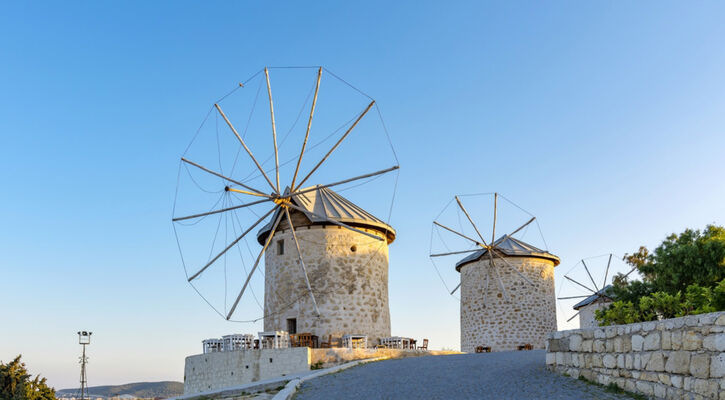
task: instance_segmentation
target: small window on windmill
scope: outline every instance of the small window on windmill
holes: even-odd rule
[[[290,318],[288,319],[287,320],[287,330],[289,334],[296,334],[297,323],[296,318]]]
[[[283,255],[284,253],[284,241],[285,240],[281,239],[277,241],[277,251],[278,255]]]

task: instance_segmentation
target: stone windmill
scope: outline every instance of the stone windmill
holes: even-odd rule
[[[175,223],[192,222],[211,216],[226,216],[232,215],[231,227],[238,211],[258,207],[250,223],[240,223],[235,237],[223,243],[223,248],[209,251],[209,257],[186,276],[192,285],[223,262],[226,270],[226,256],[235,253],[251,232],[257,232],[257,241],[261,247],[244,270],[244,277],[228,303],[224,286],[224,310],[212,307],[228,321],[232,318],[242,299],[254,295],[250,283],[255,273],[264,273],[264,296],[263,317],[238,322],[254,322],[264,318],[264,330],[285,330],[291,332],[309,332],[325,339],[331,334],[337,336],[345,333],[366,334],[372,339],[390,335],[390,321],[388,304],[388,245],[395,240],[395,229],[331,189],[350,188],[349,184],[359,185],[398,169],[397,159],[392,167],[323,184],[311,185],[328,167],[330,158],[352,136],[356,127],[377,104],[365,94],[365,105],[354,109],[354,117],[317,143],[309,140],[324,68],[314,68],[317,77],[305,131],[287,162],[283,159],[278,148],[277,126],[268,67],[254,77],[263,77],[259,88],[266,86],[269,102],[267,119],[272,135],[268,144],[275,152],[266,160],[274,163],[271,167],[264,168],[265,160],[255,155],[244,134],[249,126],[237,128],[218,102],[211,109],[218,115],[218,125],[226,125],[228,132],[217,132],[217,137],[223,134],[233,137],[237,155],[230,171],[240,171],[230,176],[219,169],[182,156],[182,166],[212,180],[212,185],[220,186],[226,202],[214,204],[211,211],[173,217]],[[322,152],[306,168],[303,159],[317,146]],[[240,157],[246,159],[251,171],[234,170]],[[250,179],[236,177],[239,173],[254,177],[265,187],[254,187]],[[369,161],[371,155],[354,152],[355,156]],[[332,77],[359,93],[363,93],[330,73]],[[290,166],[288,175],[279,171],[286,165]],[[210,185],[204,192],[213,192],[218,188]],[[284,175],[289,177],[288,183],[283,185]],[[223,150],[225,146],[219,145],[213,149]]]
[[[621,272],[620,276],[625,280],[636,268],[630,269],[626,274],[616,262],[613,268],[612,262],[615,256],[611,253],[582,259],[564,275],[558,299],[562,311],[567,318],[566,323],[579,316],[579,328],[591,328],[599,325],[595,317],[596,311],[606,308],[614,300],[610,290],[615,274]],[[607,261],[605,267],[603,261],[605,257]]]
[[[478,347],[489,347],[494,351],[511,350],[529,344],[536,348],[544,348],[546,335],[556,329],[556,317],[554,283],[554,267],[559,264],[559,258],[512,236],[534,221],[533,217],[517,229],[496,239],[497,203],[499,194],[495,193],[492,232],[490,241],[486,240],[459,198],[455,197],[456,203],[476,233],[477,239],[472,238],[434,220],[434,225],[465,239],[475,245],[475,249],[432,254],[431,258],[466,253],[472,253],[457,262],[455,268],[460,274],[460,283],[451,293],[460,289],[461,351],[472,352]]]
[[[261,229],[257,236],[259,243],[274,243],[265,255],[265,312],[264,327],[265,331],[284,330],[291,332],[310,332],[320,337],[339,337],[347,333],[365,334],[372,340],[390,336],[390,318],[388,302],[388,245],[395,240],[395,229],[328,188],[320,186],[291,198],[291,212],[273,233],[272,221]],[[299,255],[307,261],[306,272],[309,279],[309,288],[300,272],[298,264]],[[307,296],[308,289],[313,296]],[[336,225],[332,221],[345,225]]]

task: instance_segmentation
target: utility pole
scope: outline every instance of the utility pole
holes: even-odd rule
[[[89,345],[92,332],[84,331],[78,331],[79,338],[79,342],[82,346],[82,356],[80,357],[81,371],[80,375],[81,393],[81,400],[86,400],[87,381],[86,370],[86,366],[88,359],[86,356],[86,345]]]

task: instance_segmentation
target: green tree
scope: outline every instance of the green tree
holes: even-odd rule
[[[634,253],[625,255],[624,260],[640,272],[642,280],[629,281],[623,273],[613,277],[613,284],[608,293],[616,300],[607,310],[603,310],[595,315],[602,325],[642,321],[725,310],[725,227],[708,225],[703,231],[688,229],[681,233],[668,236],[653,252],[642,246]],[[624,313],[632,313],[628,318]]]
[[[712,287],[725,278],[725,228],[708,224],[704,231],[688,229],[678,235],[672,234],[650,254],[645,255],[644,260],[634,255],[627,260],[631,265],[636,266],[643,276],[645,281],[651,284],[653,291],[661,291],[673,294],[679,291],[684,292],[689,285],[696,284],[708,287]]]
[[[56,400],[55,390],[47,385],[46,379],[39,376],[32,377],[27,370],[25,364],[20,361],[22,355],[18,355],[14,360],[6,364],[0,363],[0,399],[5,400]]]

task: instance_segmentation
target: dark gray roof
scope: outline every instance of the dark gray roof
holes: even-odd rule
[[[494,242],[496,253],[505,257],[530,257],[547,259],[553,261],[556,267],[560,262],[559,258],[555,255],[507,235],[504,235]],[[473,253],[456,263],[455,269],[460,272],[461,267],[468,263],[476,261],[488,253],[488,249],[482,249]]]
[[[577,310],[582,307],[589,305],[601,299],[604,302],[611,302],[612,298],[609,296],[607,294],[608,289],[612,287],[611,285],[607,285],[594,294],[586,298],[573,306],[573,309]]]
[[[327,187],[323,187],[291,197],[291,201],[300,208],[335,221],[340,222],[356,227],[362,227],[376,229],[386,234],[388,244],[394,240],[396,235],[395,231],[392,227]],[[257,238],[262,245],[271,230],[272,224],[282,210],[278,209],[268,223],[258,231]],[[329,222],[310,214],[305,214],[312,224],[323,225]],[[311,187],[302,189],[300,191],[311,189]],[[291,214],[297,211],[290,209]]]

